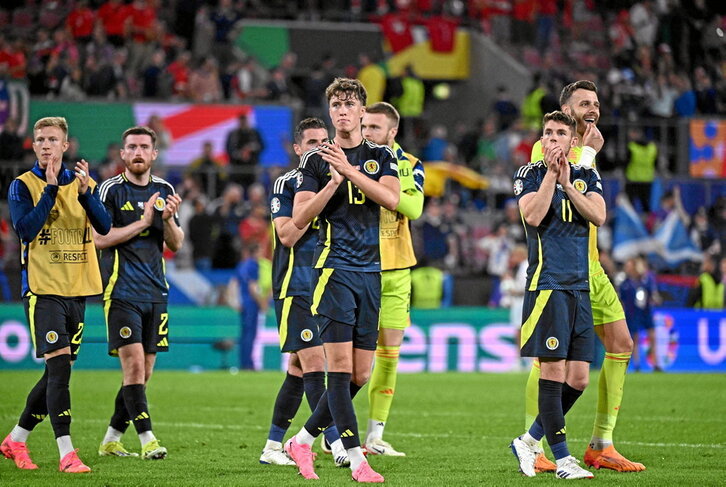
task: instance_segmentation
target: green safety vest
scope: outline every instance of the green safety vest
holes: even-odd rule
[[[713,309],[722,310],[724,307],[724,283],[722,282],[716,283],[712,275],[708,273],[705,273],[700,275],[698,280],[701,288],[701,294],[700,299],[696,302],[695,307],[705,309]]]
[[[411,77],[406,77],[401,80],[402,88],[402,94],[397,100],[396,106],[401,117],[418,117],[422,115],[424,106],[425,94],[424,84],[421,80]]]
[[[443,294],[443,285],[444,273],[439,269],[432,267],[421,267],[414,269],[411,273],[411,279],[413,295],[412,300],[412,307],[424,309],[438,309],[441,305]]]
[[[631,142],[627,145],[631,155],[630,160],[625,172],[626,179],[631,182],[653,182],[655,175],[655,164],[657,157],[657,147],[655,143],[651,142],[644,146],[635,142]]]

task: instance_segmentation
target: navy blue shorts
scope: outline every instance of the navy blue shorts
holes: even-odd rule
[[[278,326],[278,330],[280,341],[280,347],[282,352],[293,352],[312,347],[322,345],[317,323],[310,310],[310,304],[308,296],[289,296],[283,299],[275,299],[275,310]]]
[[[141,343],[145,353],[167,352],[169,347],[168,336],[168,322],[167,303],[134,302],[116,299],[105,300],[104,310],[106,319],[109,355],[117,356],[119,348],[128,344]]]
[[[556,358],[577,361],[592,362],[594,333],[592,312],[589,293],[585,291],[561,290],[525,291],[523,311],[523,322],[521,332],[521,357]]]
[[[67,297],[44,295],[31,295],[23,298],[25,311],[31,331],[31,335],[37,358],[41,358],[46,354],[70,346],[72,361],[77,358],[83,335],[86,297]]]
[[[654,328],[654,324],[653,320],[652,315],[649,311],[634,312],[631,316],[627,316],[626,322],[629,330],[631,334],[637,333],[644,330],[649,330]]]
[[[353,347],[368,350],[375,350],[378,337],[378,330],[381,295],[381,272],[362,272],[325,268],[315,270],[311,289],[314,289],[311,311],[316,318],[322,339],[324,343],[333,342],[338,343],[352,341]]]

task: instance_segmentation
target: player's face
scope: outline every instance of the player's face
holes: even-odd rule
[[[365,112],[363,116],[361,125],[363,137],[368,140],[380,145],[390,145],[395,137],[397,130],[395,127],[390,127],[390,120],[385,114],[379,113],[369,113]]]
[[[562,107],[564,112],[569,114],[574,117],[577,122],[579,134],[584,134],[585,128],[587,123],[592,123],[597,124],[600,116],[600,105],[597,94],[593,91],[582,89],[578,89],[573,92],[567,105]]]
[[[541,139],[542,148],[559,146],[565,155],[569,153],[570,148],[574,145],[575,140],[569,126],[563,123],[551,120],[548,120],[543,129],[543,135]]]
[[[300,144],[295,143],[293,146],[294,152],[299,156],[308,151],[319,146],[323,141],[327,140],[328,136],[327,130],[320,128],[311,128],[303,131],[302,135],[302,139]]]
[[[346,93],[340,93],[332,96],[329,102],[329,114],[336,131],[347,132],[351,132],[359,130],[361,118],[366,108],[361,103],[354,95]]]
[[[153,146],[151,136],[144,134],[132,134],[127,136],[124,142],[124,146],[121,150],[121,156],[128,170],[133,174],[140,175],[147,173],[150,169],[152,162],[156,159],[158,152]]]
[[[45,169],[50,161],[57,159],[61,159],[64,152],[68,149],[69,145],[65,133],[58,127],[51,126],[43,127],[34,131],[33,148],[41,168]]]

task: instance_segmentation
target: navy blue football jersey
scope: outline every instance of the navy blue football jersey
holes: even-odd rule
[[[307,296],[311,295],[312,266],[318,235],[317,219],[313,221],[306,231],[292,248],[288,248],[281,243],[274,227],[274,219],[281,217],[292,217],[295,189],[298,180],[301,176],[298,170],[292,170],[278,178],[273,185],[273,190],[270,196],[270,206],[273,232],[274,236],[272,265],[273,299],[283,299],[289,296]]]
[[[118,299],[147,302],[166,302],[168,298],[168,284],[165,278],[165,264],[162,256],[164,239],[162,215],[166,197],[175,194],[173,186],[163,179],[153,176],[147,186],[139,186],[130,182],[123,173],[104,182],[100,188],[100,197],[112,219],[113,227],[124,227],[140,219],[143,214],[144,203],[155,193],[159,192],[155,207],[153,223],[147,230],[125,242],[101,251],[101,269],[105,289],[104,299]],[[178,223],[177,215],[174,220]]]
[[[346,179],[339,187],[319,216],[320,225],[318,242],[313,263],[314,268],[329,268],[367,272],[376,272],[381,270],[381,261],[379,243],[380,205],[370,199],[358,188]],[[398,177],[397,164],[394,153],[389,147],[380,145],[364,140],[358,147],[347,149],[343,149],[349,162],[370,178],[377,181],[383,176]],[[295,191],[319,192],[331,179],[328,163],[321,158],[320,149],[313,149],[302,156],[299,168],[302,177]]]
[[[589,290],[589,270],[588,251],[589,221],[579,214],[562,187],[557,183],[548,212],[537,228],[524,222],[527,239],[528,252],[527,289],[531,291],[548,289],[565,290]],[[514,176],[514,194],[518,200],[526,194],[538,191],[548,169],[543,160],[522,166]],[[570,180],[578,191],[584,194],[595,192],[602,195],[602,187],[599,175],[595,169],[586,169],[579,165],[571,165]]]

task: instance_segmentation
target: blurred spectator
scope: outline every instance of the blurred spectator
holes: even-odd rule
[[[634,342],[632,355],[634,368],[639,371],[642,366],[642,361],[640,357],[640,332],[646,331],[648,338],[648,354],[654,371],[662,371],[658,361],[657,342],[652,314],[652,308],[661,302],[653,274],[649,272],[647,262],[643,257],[627,259],[624,266],[625,280],[620,284],[619,293],[624,310],[628,327]]]
[[[412,295],[411,296],[411,307],[419,309],[438,309],[442,307],[444,291],[444,272],[438,268],[424,265],[424,266],[414,268],[411,272]]]
[[[404,146],[412,146],[416,137],[417,128],[424,110],[425,96],[425,88],[421,79],[417,77],[410,65],[404,67],[404,73],[401,79],[401,85],[402,91],[401,95],[392,101],[401,116],[399,131],[399,137],[407,142]]]
[[[132,42],[126,44],[128,48],[128,71],[131,76],[135,76],[142,72],[144,68],[149,61],[155,48],[154,42],[160,39],[156,38],[157,29],[156,0],[135,0],[127,7],[129,19],[128,31]]]
[[[214,38],[214,42],[213,51],[223,69],[234,59],[233,49],[233,41],[235,36],[238,23],[241,19],[241,15],[238,10],[233,4],[232,0],[219,0],[217,8],[210,12],[209,19],[213,26]]]
[[[658,155],[658,149],[655,143],[646,139],[642,130],[638,128],[631,128],[628,135],[630,140],[628,144],[629,157],[629,161],[625,170],[625,176],[626,180],[625,191],[636,211],[649,212],[650,210],[651,187],[655,178],[655,167]]]
[[[4,65],[7,72],[11,79],[21,80],[26,78],[27,72],[27,59],[24,51],[25,47],[23,40],[19,38],[4,41],[0,37],[0,66]]]
[[[325,77],[320,65],[315,64],[312,68],[310,75],[305,79],[303,89],[303,98],[305,115],[309,117],[315,117],[323,119],[327,117],[326,99],[324,93],[327,86]]]
[[[521,339],[522,315],[527,274],[528,261],[526,245],[517,245],[512,250],[509,257],[508,267],[502,278],[500,285],[500,290],[502,297],[500,302],[500,306],[509,308],[510,312],[509,317],[509,324],[513,331],[515,344],[519,349]],[[520,363],[517,369],[522,368],[526,364]]]
[[[683,206],[680,194],[680,189],[677,185],[670,190],[666,191],[660,199],[659,207],[651,210],[646,226],[651,233],[655,232],[663,221],[673,212],[676,212],[683,223],[687,228],[690,224],[690,218]]]
[[[86,98],[86,94],[84,88],[83,72],[80,66],[73,66],[67,76],[64,77],[60,85],[59,94],[60,98],[67,101],[81,101]]]
[[[447,138],[447,131],[445,125],[437,124],[432,127],[431,136],[421,152],[421,157],[423,161],[442,161],[446,160],[446,152],[449,145]]]
[[[272,69],[270,79],[266,85],[266,90],[267,92],[266,99],[270,101],[289,104],[293,96],[286,72],[280,67]]]
[[[252,207],[250,212],[241,222],[239,228],[239,234],[241,242],[245,245],[253,243],[259,246],[261,251],[260,255],[266,258],[271,258],[271,240],[269,216],[267,210],[267,205],[257,204]]]
[[[12,118],[8,118],[3,125],[2,130],[0,133],[0,161],[18,161],[22,160],[24,154],[23,143],[23,139],[18,132],[17,122]]]
[[[681,74],[673,74],[672,77],[674,86],[678,91],[678,95],[674,102],[674,107],[676,115],[686,118],[694,116],[697,108],[697,100],[695,91],[692,88],[690,80],[685,76]]]
[[[207,57],[201,61],[199,67],[190,74],[189,81],[189,94],[192,100],[198,103],[207,103],[218,102],[223,99],[223,94],[219,74],[217,61],[212,57]]]
[[[215,156],[212,142],[206,140],[203,144],[203,151],[200,156],[191,161],[187,169],[187,174],[191,174],[195,178],[206,195],[215,199],[220,194],[227,179],[227,175],[225,170],[223,161]]]
[[[226,149],[232,169],[231,179],[241,184],[246,188],[253,183],[256,178],[255,172],[259,161],[259,157],[264,148],[264,142],[259,132],[254,128],[250,126],[247,115],[243,114],[238,117],[239,126],[228,133],[226,141]]]
[[[239,344],[240,370],[254,370],[254,365],[252,357],[252,353],[257,334],[260,313],[266,312],[271,293],[271,262],[263,257],[261,248],[255,242],[244,246],[240,264],[236,267],[235,277],[238,283],[240,295],[241,315],[241,329]]]
[[[113,142],[108,144],[105,157],[100,161],[98,167],[99,179],[103,181],[122,173],[125,169],[125,165],[120,155],[120,144]]]
[[[726,284],[726,258],[721,258],[719,264],[716,257],[705,255],[702,263],[701,272],[696,285],[689,294],[686,306],[702,309],[724,311]]]
[[[504,205],[504,221],[507,226],[507,234],[509,239],[516,244],[526,244],[526,237],[520,214],[518,205],[515,199],[509,198]]]
[[[630,23],[635,41],[640,46],[651,48],[653,47],[658,28],[658,18],[653,0],[642,0],[631,7],[629,14]]]
[[[194,214],[191,218],[188,224],[188,236],[192,246],[192,256],[194,268],[199,271],[211,270],[212,266],[212,254],[214,246],[214,240],[218,237],[215,233],[215,225],[213,219],[206,212],[206,197],[200,195],[195,198],[193,202],[194,206]]]
[[[647,94],[647,100],[648,115],[661,118],[671,118],[674,112],[675,102],[679,95],[678,91],[670,82],[668,75],[664,73],[656,74],[655,82],[648,83]]]
[[[96,16],[93,10],[88,7],[88,0],[77,0],[73,9],[71,10],[66,19],[66,25],[71,37],[75,42],[84,44],[90,41],[92,37],[94,25],[96,20]]]
[[[369,54],[364,52],[358,55],[359,66],[360,66],[357,77],[366,89],[367,95],[367,105],[371,105],[375,103],[383,101],[386,85],[386,76],[385,72],[381,66],[373,62]]]
[[[701,114],[714,115],[719,113],[718,106],[718,92],[714,87],[711,77],[703,67],[699,66],[694,71],[694,77],[696,100],[698,112]]]
[[[718,233],[709,220],[707,211],[704,207],[700,207],[694,216],[689,231],[691,240],[698,243],[699,247],[705,254],[714,255],[720,255],[722,250],[719,239]]]
[[[231,86],[234,98],[234,100],[243,100],[247,98],[263,98],[267,96],[267,91],[266,86],[268,75],[266,71],[259,65],[253,56],[248,56],[235,74],[232,80]]]
[[[221,197],[216,199],[210,204],[209,211],[215,223],[214,233],[216,237],[212,256],[212,267],[218,269],[234,268],[237,264],[240,251],[240,247],[238,235],[238,228],[243,216],[243,189],[239,184],[230,183],[225,188]]]
[[[155,171],[159,174],[164,174],[166,167],[169,163],[167,159],[167,153],[172,144],[173,140],[172,135],[166,126],[162,117],[156,113],[152,113],[146,125],[155,132],[157,137],[156,146],[158,153],[157,157],[154,163]]]
[[[492,112],[496,114],[498,122],[498,130],[501,131],[507,130],[519,116],[519,110],[511,99],[511,96],[505,86],[501,85],[497,88],[497,97],[492,106]]]
[[[167,98],[171,93],[171,81],[170,77],[165,70],[166,65],[165,52],[161,49],[156,49],[151,56],[151,58],[143,71],[142,77],[143,81],[142,94],[143,98]]]
[[[481,239],[478,243],[478,247],[487,252],[487,265],[486,270],[488,275],[497,278],[497,282],[507,271],[509,263],[510,254],[515,246],[514,242],[508,235],[509,225],[505,222],[499,222],[496,226],[493,232],[489,235]]]
[[[190,73],[189,64],[191,60],[191,53],[188,51],[181,51],[174,60],[166,68],[171,77],[172,87],[172,94],[175,99],[177,97],[183,99],[189,96],[188,90]]]
[[[130,12],[126,5],[120,0],[108,0],[98,9],[97,16],[105,31],[106,37],[110,43],[117,47],[123,46],[125,41],[125,36],[127,25],[129,21]]]

